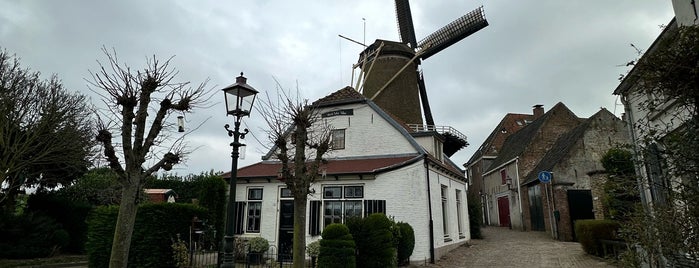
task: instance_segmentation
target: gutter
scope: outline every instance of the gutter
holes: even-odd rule
[[[637,138],[633,127],[634,123],[634,118],[632,110],[629,104],[628,96],[620,95],[623,106],[624,105],[627,118],[628,118],[628,127],[631,138],[631,142],[633,143],[634,157],[638,158],[640,152],[637,143]],[[648,211],[648,199],[646,193],[646,188],[644,187],[643,176],[637,176],[637,183],[640,190],[640,195],[641,201],[644,207]],[[637,163],[635,166],[636,174],[643,174],[642,170]],[[638,164],[640,159],[635,159]]]

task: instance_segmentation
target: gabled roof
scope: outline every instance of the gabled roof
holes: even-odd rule
[[[359,102],[363,102],[367,100],[365,96],[364,96],[352,87],[347,86],[324,97],[313,102],[312,105],[316,107],[322,107]]]
[[[423,158],[418,154],[412,155],[388,156],[370,156],[359,158],[329,159],[324,166],[326,176],[334,176],[354,174],[354,175],[369,174],[376,174],[392,170],[407,165],[411,164]],[[281,168],[281,162],[277,161],[263,161],[238,169],[237,177],[240,179],[265,178],[272,178],[276,179]],[[230,178],[230,172],[222,174],[222,178]]]
[[[592,116],[581,123],[581,124],[559,138],[554,145],[544,156],[530,173],[524,176],[524,185],[528,184],[534,181],[538,180],[538,172],[543,171],[552,171],[555,166],[568,155],[570,151],[579,140],[583,138],[585,132],[592,126],[594,121],[603,115],[611,116],[617,118],[610,112],[603,108]]]
[[[534,115],[528,114],[507,113],[503,118],[468,161],[463,165],[467,167],[477,161],[483,156],[496,155],[501,149],[507,137],[523,128],[534,120]]]
[[[566,107],[563,103],[559,102],[548,111],[528,125],[508,137],[505,141],[500,152],[496,158],[483,174],[489,173],[494,169],[507,162],[523,154],[523,153],[530,144],[534,138],[550,119],[554,114],[561,113],[567,113],[579,120],[575,114]]]

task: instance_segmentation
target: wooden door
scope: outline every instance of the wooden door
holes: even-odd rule
[[[507,196],[503,196],[505,197],[500,197],[497,199],[499,216],[499,222],[501,227],[510,227],[510,219],[509,204],[509,200]]]

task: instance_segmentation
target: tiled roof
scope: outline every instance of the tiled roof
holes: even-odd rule
[[[475,162],[483,156],[493,155],[497,155],[501,149],[506,138],[523,128],[534,120],[534,115],[528,114],[522,114],[508,113],[503,118],[468,161],[464,164],[467,166]]]
[[[320,107],[325,106],[334,105],[351,102],[358,101],[363,101],[367,99],[364,96],[352,87],[346,86],[348,87],[343,88],[313,102],[312,105]]]
[[[551,171],[559,162],[565,158],[577,142],[579,140],[583,138],[584,134],[592,125],[594,121],[604,116],[616,118],[612,113],[605,109],[602,109],[593,115],[578,126],[573,129],[559,138],[554,145],[544,156],[530,173],[525,175],[524,182],[523,184],[528,184],[538,179],[537,176],[539,171]]]
[[[525,185],[538,179],[538,171],[551,171],[555,165],[565,157],[573,146],[583,135],[590,125],[588,119],[585,122],[560,137],[556,142],[552,148],[548,151],[531,172],[525,176],[523,185]]]
[[[332,159],[328,160],[325,166],[327,176],[338,175],[361,174],[371,174],[378,173],[400,167],[421,159],[421,156],[416,154],[407,156],[381,157],[343,159]],[[281,169],[281,163],[277,161],[263,161],[238,169],[237,178],[277,178],[277,174]],[[225,178],[230,178],[230,171],[221,176]]]
[[[521,155],[532,141],[532,140],[546,123],[552,115],[559,112],[568,113],[577,118],[563,103],[559,102],[548,111],[528,125],[515,133],[509,136],[505,141],[500,152],[497,157],[484,173],[488,173],[503,164]]]

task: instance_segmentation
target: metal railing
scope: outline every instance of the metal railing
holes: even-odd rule
[[[407,124],[408,127],[412,130],[416,132],[428,132],[432,131],[436,132],[440,134],[448,134],[456,137],[465,141],[467,140],[467,136],[450,126],[423,125],[421,124]]]

